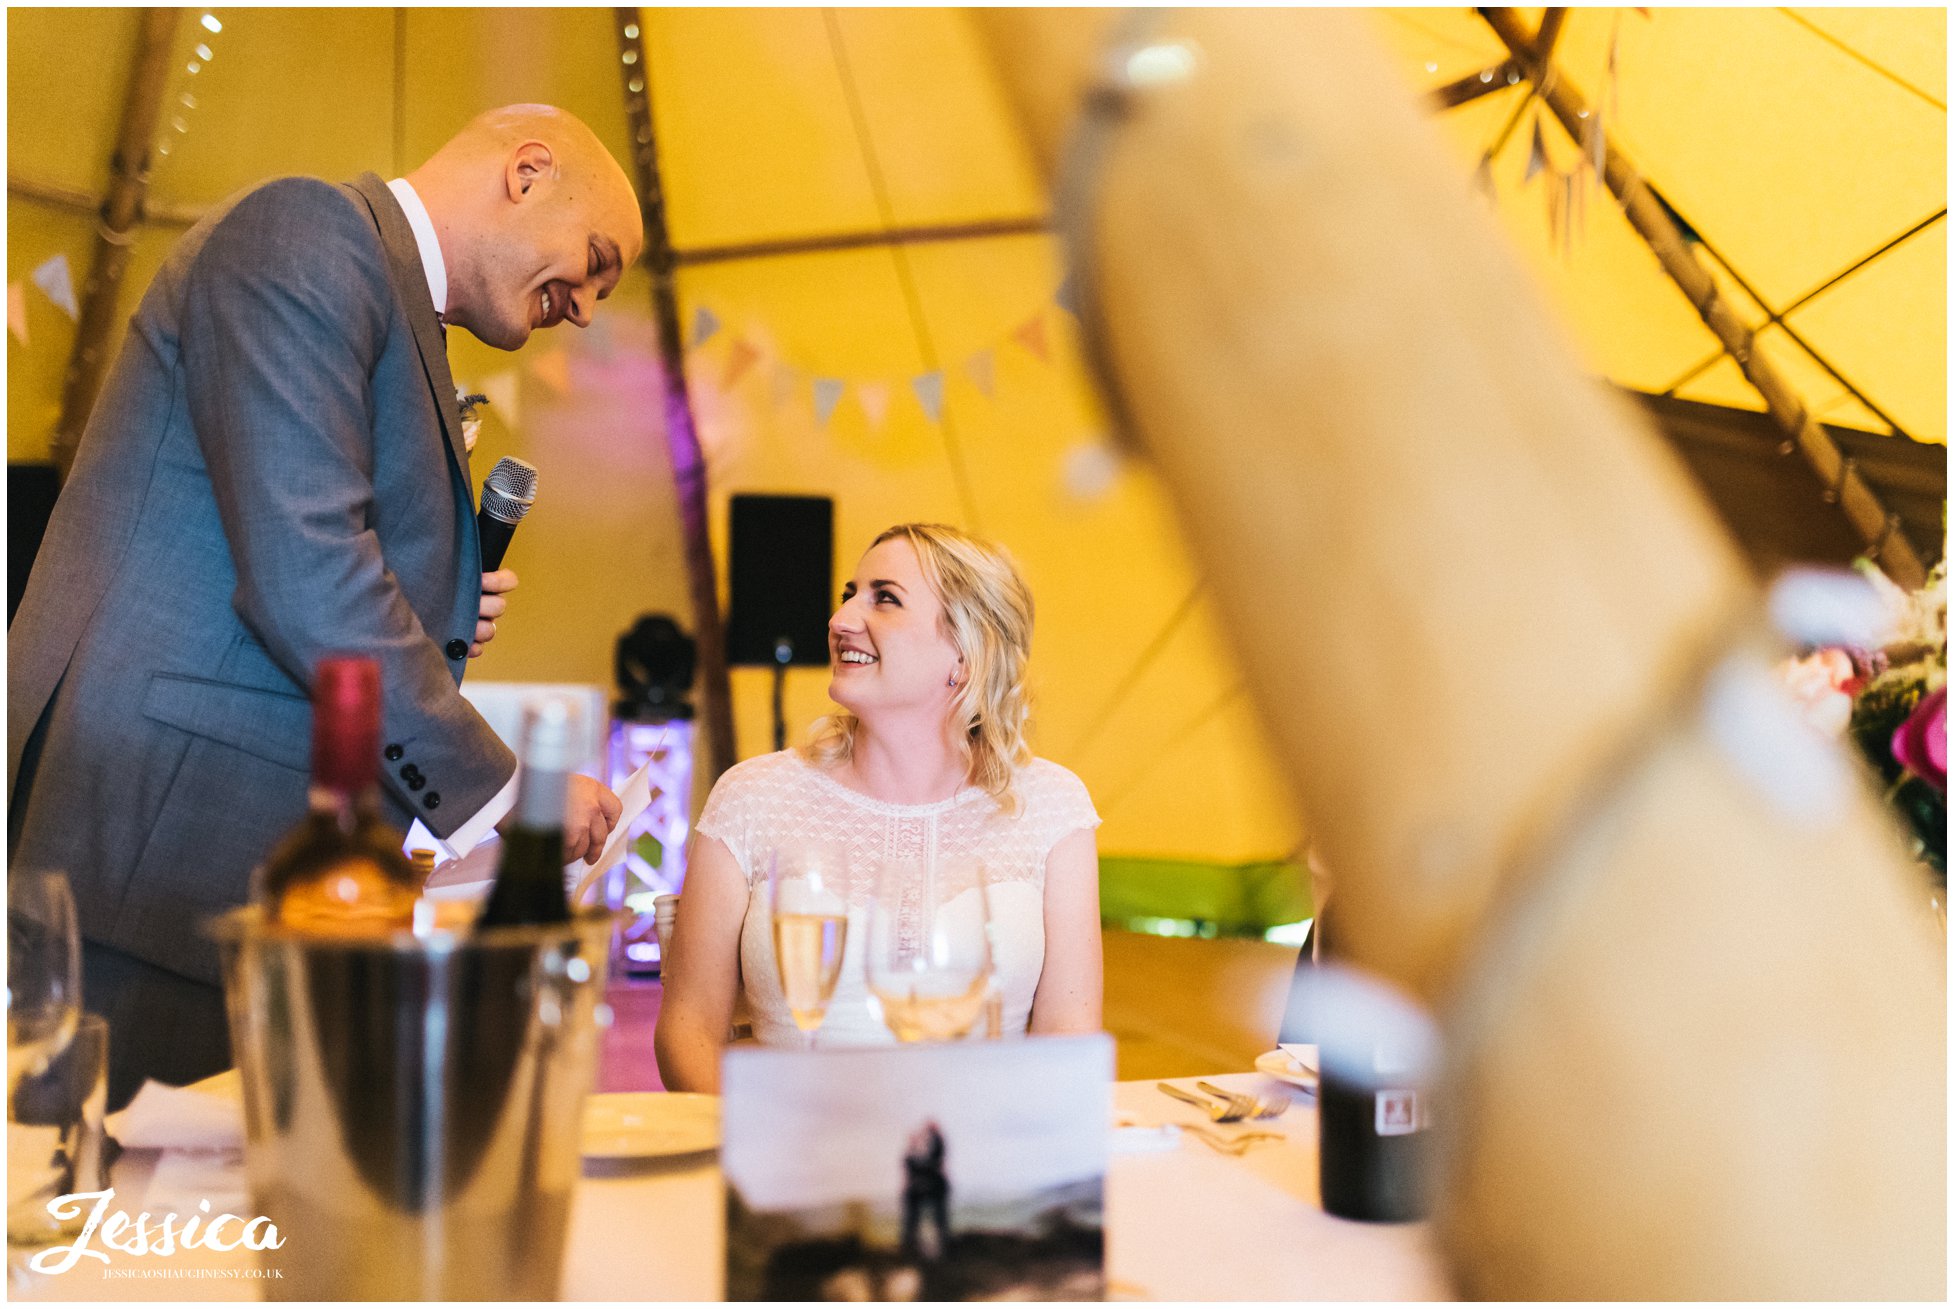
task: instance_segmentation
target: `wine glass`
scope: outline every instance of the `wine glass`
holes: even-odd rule
[[[981,864],[887,861],[878,868],[876,896],[870,914],[867,974],[872,998],[889,1030],[902,1042],[944,1041],[966,1036],[986,1007],[992,976],[988,896]]]
[[[774,850],[769,857],[769,886],[773,942],[783,998],[807,1049],[824,1019],[840,974],[847,936],[846,857],[841,847],[814,845]]]
[[[46,870],[14,870],[8,877],[8,957],[7,964],[8,1094],[10,1102],[21,1081],[46,1069],[72,1038],[80,1013],[80,951],[74,904],[65,876]]]

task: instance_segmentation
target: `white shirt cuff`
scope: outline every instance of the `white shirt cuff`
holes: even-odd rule
[[[432,844],[441,850],[446,858],[459,858],[471,852],[475,847],[514,806],[520,772],[519,767],[505,785],[492,799],[444,840],[434,836],[417,818],[409,835],[408,848]]]

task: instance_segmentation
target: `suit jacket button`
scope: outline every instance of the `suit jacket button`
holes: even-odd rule
[[[389,744],[384,751],[384,758],[391,762],[398,761],[404,756],[404,748],[398,744]]]
[[[429,792],[423,798],[422,803],[427,810],[434,810],[439,807],[441,798],[438,792]]]
[[[426,785],[426,779],[418,773],[411,778],[407,779],[407,784],[410,790],[415,791],[421,790]]]
[[[468,650],[467,643],[459,639],[453,639],[445,646],[445,652],[448,659],[453,660],[460,660],[466,657]]]

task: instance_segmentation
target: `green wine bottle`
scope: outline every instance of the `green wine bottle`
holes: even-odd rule
[[[580,716],[576,702],[559,696],[533,701],[525,710],[517,796],[490,897],[476,925],[480,928],[545,925],[567,921],[571,915],[565,886],[564,827],[568,782],[582,737]]]

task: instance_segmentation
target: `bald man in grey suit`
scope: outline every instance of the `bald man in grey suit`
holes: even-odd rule
[[[506,807],[515,760],[458,690],[467,659],[492,635],[514,575],[481,573],[471,470],[445,350],[445,322],[506,350],[565,320],[582,327],[642,248],[641,218],[628,180],[584,123],[548,106],[514,106],[480,116],[422,167],[390,184],[370,174],[343,186],[300,177],[272,181],[226,203],[181,239],[145,294],[86,429],[8,638],[9,849],[15,866],[60,869],[72,880],[84,939],[85,1005],[111,1019],[111,1100],[120,1104],[147,1077],[185,1083],[229,1063],[216,952],[203,924],[245,899],[250,871],[306,809],[311,669],[328,653],[371,655],[382,665],[383,806],[400,826],[419,816],[439,836],[488,825]],[[600,785],[579,778],[572,795],[567,857],[600,850],[618,802]]]

